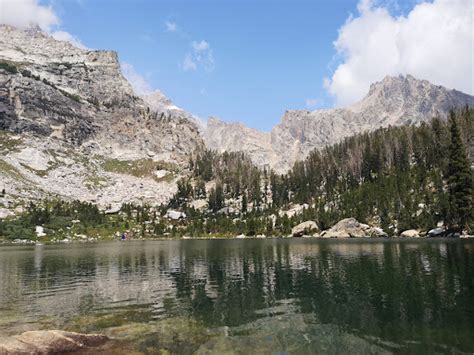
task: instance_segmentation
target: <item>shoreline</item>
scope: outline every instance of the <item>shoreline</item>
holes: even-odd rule
[[[0,246],[36,246],[65,245],[74,244],[72,245],[106,243],[115,242],[121,243],[138,242],[150,242],[155,241],[159,242],[168,241],[225,241],[234,240],[238,241],[253,240],[300,240],[327,241],[362,242],[360,241],[369,242],[404,241],[445,241],[468,240],[474,240],[474,236],[469,235],[467,236],[456,237],[442,236],[430,237],[426,236],[422,237],[402,237],[398,236],[386,237],[370,237],[326,238],[309,236],[297,237],[279,237],[275,236],[263,237],[252,236],[252,237],[239,238],[235,237],[198,237],[194,238],[190,237],[172,238],[145,238],[121,240],[117,239],[74,240],[46,241],[39,242],[24,240],[14,242],[0,241]]]

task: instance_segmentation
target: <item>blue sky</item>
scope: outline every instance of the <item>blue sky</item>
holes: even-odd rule
[[[332,42],[337,38],[337,31],[352,11],[356,10],[357,1],[146,1],[83,1],[77,2],[71,1],[54,3],[54,7],[61,19],[62,27],[79,38],[87,47],[118,50],[121,60],[133,65],[136,71],[145,77],[152,87],[160,89],[179,106],[203,118],[213,115],[228,121],[241,121],[254,128],[268,130],[278,122],[286,109],[311,109],[332,104],[322,85],[322,78],[331,74],[331,65],[335,53]],[[183,64],[187,54],[193,52],[192,41],[199,43],[205,40],[211,50],[214,64],[197,65],[196,70],[184,70]]]
[[[256,129],[271,130],[287,109],[307,109],[346,106],[362,98],[367,92],[370,84],[388,75],[411,74],[418,78],[473,94],[474,8],[471,0],[200,0],[0,0],[0,22],[20,27],[27,27],[36,24],[56,38],[66,40],[76,38],[88,48],[117,50],[120,60],[136,74],[134,83],[144,91],[159,89],[177,105],[205,120],[211,115],[227,121],[240,121]]]

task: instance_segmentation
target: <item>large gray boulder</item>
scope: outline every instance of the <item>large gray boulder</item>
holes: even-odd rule
[[[84,334],[55,330],[42,330],[40,331],[31,331],[25,332],[20,335],[6,338],[0,338],[0,355],[21,354],[52,354],[73,352],[97,347],[105,344],[110,339],[106,336],[94,334]]]
[[[328,230],[321,233],[321,237],[326,238],[352,238],[375,237],[387,237],[387,235],[381,228],[368,226],[369,225],[358,222],[355,218],[347,218],[340,221],[335,225]]]
[[[312,221],[305,221],[292,228],[292,236],[295,237],[301,237],[304,235],[310,235],[315,233],[319,231],[319,228],[316,222]]]

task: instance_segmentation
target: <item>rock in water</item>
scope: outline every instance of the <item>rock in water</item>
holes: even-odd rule
[[[108,337],[95,334],[84,334],[55,330],[43,330],[41,331],[31,331],[25,332],[20,335],[6,338],[0,338],[0,355],[21,354],[49,354],[66,353],[93,348],[103,345],[110,340]]]

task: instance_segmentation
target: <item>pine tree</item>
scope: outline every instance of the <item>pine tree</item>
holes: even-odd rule
[[[242,213],[246,213],[247,212],[248,202],[247,198],[247,194],[245,191],[242,196],[242,207],[241,209]]]
[[[472,227],[473,217],[473,178],[472,173],[467,155],[466,150],[462,141],[455,114],[451,111],[450,120],[450,126],[451,140],[448,149],[448,158],[449,158],[446,178],[448,185],[449,202],[448,211],[448,219],[447,223],[448,227],[458,230],[468,229]]]

